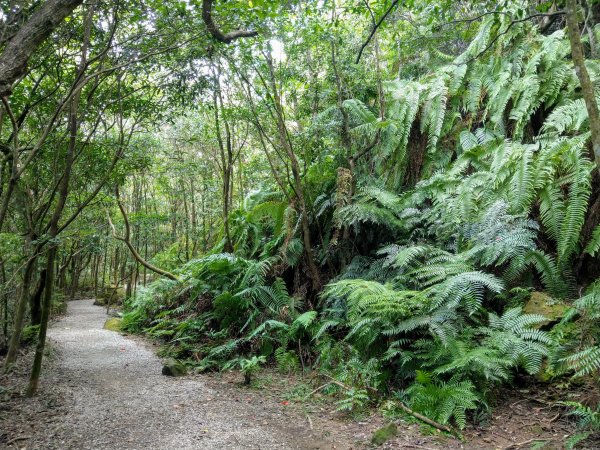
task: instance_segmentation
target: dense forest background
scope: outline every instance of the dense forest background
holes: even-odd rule
[[[86,294],[110,305],[123,304],[122,329],[159,338],[162,352],[199,371],[239,368],[249,380],[262,365],[276,365],[282,372],[317,370],[338,381],[327,388],[342,410],[354,413],[387,398],[453,432],[490,411],[500,387],[530,379],[567,383],[598,395],[600,291],[600,115],[598,111],[600,6],[596,1],[481,1],[375,0],[269,1],[265,0],[189,1],[118,0],[113,2],[49,0],[55,18],[36,42],[18,41],[47,4],[3,1],[0,19],[0,345],[9,371],[24,340],[38,343],[28,394],[37,389],[49,316],[62,310],[65,301]],[[582,424],[568,445],[592,437],[600,428],[599,395],[586,404],[566,402]],[[20,62],[10,76],[11,58]]]

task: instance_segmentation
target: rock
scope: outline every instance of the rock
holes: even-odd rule
[[[168,358],[163,364],[162,373],[163,375],[176,377],[183,376],[187,374],[187,369],[183,364],[172,358]]]
[[[545,316],[548,320],[539,324],[536,328],[540,328],[550,324],[558,322],[564,315],[568,307],[563,303],[542,292],[532,292],[531,296],[523,308],[523,312],[527,314],[536,314]]]
[[[371,439],[371,443],[377,446],[379,446],[383,444],[398,434],[398,430],[396,425],[394,423],[390,423],[374,432]]]
[[[105,323],[103,327],[105,329],[112,331],[121,331],[121,326],[122,320],[119,318],[109,318]]]

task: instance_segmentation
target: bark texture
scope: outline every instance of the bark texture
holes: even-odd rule
[[[585,64],[584,48],[581,39],[581,33],[578,21],[577,12],[577,0],[566,0],[566,18],[568,29],[568,33],[575,70],[580,82],[582,93],[588,114],[591,136],[592,149],[593,153],[591,156],[596,163],[598,171],[600,168],[600,114],[597,102],[595,97],[593,85]]]
[[[202,9],[202,18],[210,34],[218,41],[228,44],[235,40],[240,38],[253,37],[258,35],[257,31],[241,30],[236,30],[225,34],[218,28],[213,19],[212,12],[213,0],[203,0]]]
[[[44,41],[57,27],[83,0],[49,0],[37,9],[29,19],[8,42],[4,50],[0,55],[0,97],[10,95],[14,83],[26,73],[29,58]]]

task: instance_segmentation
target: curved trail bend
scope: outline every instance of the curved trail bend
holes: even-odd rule
[[[259,401],[259,392],[256,401],[249,402],[244,391],[232,394],[231,390],[220,392],[210,387],[199,377],[172,378],[161,375],[162,366],[158,357],[142,343],[102,328],[107,317],[102,307],[94,306],[92,299],[69,302],[67,316],[52,325],[49,335],[57,357],[46,370],[43,382],[66,384],[69,391],[66,416],[51,438],[46,437],[54,449],[161,450],[216,449],[314,449],[349,448],[342,444],[315,438],[304,418],[295,416],[273,401]]]

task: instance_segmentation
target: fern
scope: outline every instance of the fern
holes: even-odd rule
[[[561,238],[561,224],[563,223],[565,211],[565,204],[561,193],[559,187],[552,183],[548,183],[539,193],[540,203],[540,215],[542,223],[547,231],[548,235],[555,241],[558,242]]]
[[[431,150],[435,148],[439,139],[446,114],[446,107],[448,96],[447,78],[443,75],[434,80],[427,94],[422,114],[421,125],[421,132],[427,132],[428,140],[428,149]]]
[[[569,438],[566,444],[566,448],[571,449],[580,442],[585,441],[587,438],[600,431],[600,409],[598,406],[594,409],[577,402],[563,402],[563,404],[571,408],[569,414],[577,419],[577,426],[580,431]]]
[[[284,282],[279,278],[270,286],[262,285],[258,285],[244,289],[238,295],[249,298],[275,313],[279,312],[283,308],[290,305],[290,297]]]
[[[467,411],[476,409],[481,401],[472,383],[468,381],[453,381],[449,382],[437,381],[426,374],[420,373],[417,377],[418,381],[409,387],[404,393],[409,399],[408,405],[414,410],[442,424],[449,424],[452,419],[460,429],[466,427],[466,415]]]
[[[600,329],[597,325],[600,314],[600,286],[596,280],[588,289],[585,295],[575,301],[572,308],[567,312],[557,330],[559,337],[563,327],[568,327],[570,323],[576,321],[575,335],[558,347],[552,359],[554,368],[558,373],[570,372],[575,377],[585,377],[590,376],[597,377],[600,372],[600,347],[597,343],[600,339]]]
[[[532,151],[531,147],[524,147],[518,161],[516,169],[511,182],[511,204],[515,213],[521,213],[525,211],[528,211],[534,196],[534,180],[532,162]]]
[[[561,362],[574,371],[574,377],[583,377],[593,373],[596,374],[600,369],[600,346],[591,346],[566,357],[561,360]]]
[[[462,304],[466,307],[470,314],[475,313],[481,304],[486,290],[496,293],[500,292],[504,289],[504,285],[501,280],[492,275],[477,271],[465,272],[450,277],[443,282],[433,287],[432,290],[434,297],[432,304],[433,307],[438,307],[444,304],[449,307],[456,307]]]
[[[284,347],[280,347],[274,352],[274,356],[277,363],[277,367],[280,372],[284,373],[288,373],[295,372],[300,366],[300,362],[298,357],[295,352],[291,351],[287,351]]]
[[[554,343],[548,334],[533,327],[545,322],[546,318],[540,315],[522,314],[521,308],[514,308],[506,311],[501,317],[490,312],[489,316],[489,328],[479,330],[488,337],[484,340],[484,345],[496,348],[500,351],[504,360],[514,367],[523,366],[531,375],[539,372],[542,365],[543,358],[548,355],[548,347]]]
[[[584,251],[592,256],[595,256],[600,248],[600,226],[597,226],[593,231],[592,235],[586,246]]]
[[[589,170],[586,163],[582,159],[581,155],[574,155],[574,162],[571,168],[573,175],[573,181],[570,186],[569,199],[566,208],[564,218],[561,229],[561,236],[558,242],[558,254],[559,264],[565,265],[576,250],[579,242],[581,230],[583,226],[589,197],[591,190],[589,178]]]

